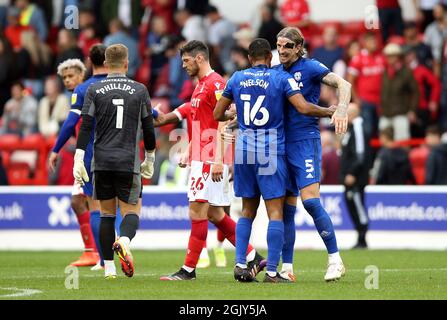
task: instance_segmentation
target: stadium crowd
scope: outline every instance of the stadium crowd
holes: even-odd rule
[[[58,132],[70,109],[70,93],[66,91],[56,73],[58,64],[70,58],[79,58],[88,66],[88,50],[94,44],[102,42],[106,45],[121,43],[129,48],[129,76],[147,85],[154,105],[159,104],[162,111],[169,112],[189,100],[196,84],[183,69],[178,49],[187,41],[195,39],[207,42],[211,51],[211,64],[214,70],[228,78],[235,71],[249,67],[247,48],[255,37],[266,38],[275,49],[277,33],[285,26],[299,27],[305,36],[308,56],[318,60],[353,84],[353,104],[360,108],[359,115],[363,120],[362,130],[372,148],[367,158],[368,164],[361,169],[369,173],[368,183],[385,184],[447,184],[447,169],[443,165],[447,160],[447,0],[414,1],[417,11],[416,21],[403,21],[401,9],[397,0],[377,0],[380,28],[366,29],[364,21],[314,23],[307,0],[267,0],[253,13],[249,24],[237,25],[206,0],[110,0],[106,1],[92,0],[1,0],[0,5],[0,184],[71,184],[75,138],[63,149],[57,173],[48,172],[46,162]],[[322,120],[323,168],[323,184],[345,183],[339,175],[343,141],[337,138],[328,123]],[[161,181],[172,185],[184,183],[176,163],[172,163],[168,156],[171,143],[167,137],[173,125],[157,129],[158,150],[155,173],[150,183],[157,184]],[[336,105],[336,92],[323,85],[320,106]],[[65,23],[69,20],[71,12],[64,9],[72,5],[79,9],[79,28],[67,29]]]

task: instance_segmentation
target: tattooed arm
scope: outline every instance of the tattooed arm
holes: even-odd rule
[[[338,94],[339,102],[336,110],[332,117],[331,122],[335,124],[336,134],[344,134],[347,130],[348,122],[347,109],[351,99],[351,84],[336,74],[331,72],[324,77],[321,82],[327,85],[338,89]]]

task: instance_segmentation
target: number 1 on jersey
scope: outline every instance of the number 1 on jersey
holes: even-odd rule
[[[255,126],[263,126],[268,122],[269,118],[269,113],[266,108],[261,106],[265,99],[265,95],[258,96],[256,102],[250,110],[250,106],[251,94],[241,94],[240,98],[244,103],[244,121],[245,125],[250,125],[251,120]],[[262,117],[261,119],[256,119],[257,113],[261,111]]]
[[[116,128],[118,129],[122,129],[123,122],[124,104],[124,99],[112,99],[112,103],[117,107],[116,120]]]

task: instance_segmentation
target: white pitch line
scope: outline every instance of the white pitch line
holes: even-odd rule
[[[447,271],[447,268],[421,268],[399,269],[382,269],[378,267],[379,272],[402,272],[400,273],[409,272],[428,272],[432,271],[437,272],[442,272]],[[2,279],[55,279],[59,278],[61,279],[65,279],[66,275],[34,275],[32,276],[7,276]],[[327,271],[324,269],[300,269],[295,272],[298,273],[323,273]],[[148,277],[161,276],[164,274],[152,273],[136,273],[133,277]],[[81,275],[80,278],[102,278],[104,274],[89,274]],[[359,272],[364,273],[366,269],[351,269],[348,267],[346,272]],[[233,274],[233,271],[216,271],[216,274]]]
[[[8,288],[0,287],[0,290],[13,291],[19,291],[17,292],[12,294],[0,295],[0,298],[13,297],[20,297],[29,296],[42,293],[42,291],[34,289],[23,289],[12,287],[13,288]]]

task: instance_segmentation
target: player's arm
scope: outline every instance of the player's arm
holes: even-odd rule
[[[84,159],[85,151],[90,141],[91,135],[94,125],[95,106],[94,99],[95,94],[91,87],[87,90],[86,98],[82,110],[82,122],[78,137],[76,151],[74,159],[73,174],[75,179],[80,185],[84,185],[84,181],[86,182],[90,181],[88,175],[84,165]]]
[[[143,136],[145,152],[145,159],[141,165],[140,170],[141,174],[144,178],[149,179],[153,176],[154,169],[156,141],[153,120],[151,104],[150,100],[149,95],[146,88],[144,88],[142,104],[141,111],[141,119],[143,131]]]
[[[156,107],[160,106],[158,105],[152,109],[153,125],[155,127],[159,127],[164,126],[168,124],[175,124],[181,121],[182,119],[175,111],[166,114],[162,112]]]
[[[72,95],[71,102],[72,104],[71,109],[67,117],[62,126],[54,147],[49,157],[49,168],[54,171],[55,170],[58,154],[63,147],[73,134],[74,134],[76,126],[79,120],[81,115],[82,103],[82,97],[76,88]]]
[[[233,101],[230,99],[224,96],[222,96],[217,103],[217,104],[213,112],[214,120],[219,121],[225,122],[234,118],[234,111],[227,112],[227,111],[230,107]]]
[[[347,109],[351,99],[351,95],[352,85],[337,74],[331,72],[322,78],[322,83],[332,87],[338,89],[338,94],[339,102],[336,110],[330,122],[335,124],[335,130],[337,134],[342,134],[346,133],[348,125],[348,120]]]
[[[307,102],[301,93],[297,93],[288,97],[289,102],[296,108],[296,110],[302,114],[309,116],[324,117],[332,117],[335,108],[332,107],[328,108],[324,108],[314,104]]]

